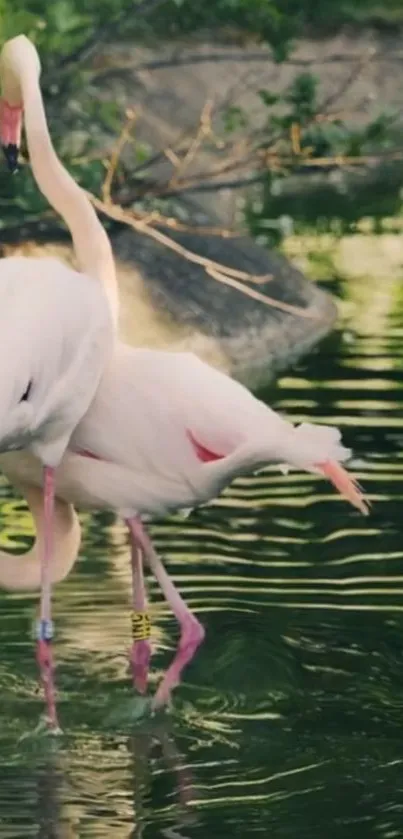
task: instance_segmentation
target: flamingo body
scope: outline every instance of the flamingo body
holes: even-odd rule
[[[60,461],[76,424],[86,412],[98,386],[104,366],[113,346],[112,322],[106,296],[102,294],[97,280],[75,271],[54,259],[14,258],[0,259],[0,450],[25,448],[30,450],[49,466],[56,466]]]
[[[213,498],[237,475],[252,471],[270,462],[277,462],[325,474],[363,512],[368,511],[363,497],[340,464],[350,453],[340,443],[340,432],[334,428],[304,424],[296,428],[253,396],[246,388],[189,354],[136,349],[120,344],[103,375],[93,402],[72,436],[69,449],[56,473],[56,490],[59,497],[78,506],[93,508],[113,508],[127,520],[132,541],[133,615],[146,615],[146,599],[142,570],[142,555],[146,556],[149,565],[181,625],[181,638],[176,656],[161,682],[153,701],[155,706],[166,703],[184,668],[191,659],[204,636],[204,629],[187,607],[166,571],[142,525],[141,517],[160,515],[176,509],[192,507]],[[13,482],[40,485],[42,476],[38,461],[29,453],[14,453],[0,456],[0,466]],[[134,639],[131,654],[133,681],[138,690],[145,692],[151,650],[148,637]],[[0,582],[3,575],[0,557]]]
[[[324,426],[302,425],[297,428],[251,394],[245,387],[211,367],[192,354],[136,349],[120,343],[111,361],[107,364],[93,402],[72,436],[69,449],[56,473],[57,494],[62,499],[83,508],[110,508],[127,517],[138,515],[159,516],[174,510],[196,506],[213,498],[238,475],[251,472],[271,462],[283,463],[319,473],[321,462],[345,460],[351,452],[340,444],[340,431]],[[0,455],[0,466],[10,478],[39,485],[42,478],[37,460],[25,453]]]

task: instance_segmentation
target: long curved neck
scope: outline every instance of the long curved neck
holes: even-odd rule
[[[20,78],[23,100],[27,141],[31,164],[35,178],[42,192],[52,206],[63,218],[71,233],[76,255],[80,268],[83,272],[100,280],[106,290],[114,319],[117,324],[118,310],[118,293],[113,255],[109,239],[86,195],[61,164],[54,150],[48,130],[43,102],[37,75],[26,62]]]
[[[41,575],[40,557],[43,552],[43,493],[40,488],[24,485],[13,480],[13,485],[22,492],[33,516],[36,528],[36,540],[31,549],[20,555],[10,554],[4,551],[0,551],[0,587],[9,590],[35,590],[40,588]],[[79,550],[81,538],[81,529],[78,517],[71,505],[56,499],[55,504],[54,527],[54,552],[51,565],[51,577],[52,583],[58,583],[66,577],[75,563]]]

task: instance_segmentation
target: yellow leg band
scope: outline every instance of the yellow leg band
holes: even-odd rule
[[[151,633],[151,623],[149,614],[145,611],[133,611],[131,615],[132,631],[132,637],[134,641],[149,640]]]

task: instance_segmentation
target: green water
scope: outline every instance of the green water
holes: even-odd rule
[[[403,837],[403,297],[399,282],[337,281],[332,290],[348,302],[345,323],[317,353],[286,375],[268,395],[275,407],[297,420],[310,418],[339,424],[355,452],[354,469],[373,501],[373,514],[366,520],[340,500],[324,481],[296,472],[284,477],[273,469],[253,479],[239,480],[221,500],[196,512],[185,522],[173,519],[155,524],[151,532],[172,576],[207,628],[206,642],[188,670],[169,714],[137,725],[130,721],[127,710],[132,694],[125,666],[129,638],[129,564],[121,527],[105,514],[84,519],[85,537],[81,559],[68,580],[58,587],[55,598],[57,673],[64,737],[51,746],[27,735],[35,729],[41,710],[30,631],[36,599],[0,594],[0,693],[0,839],[35,837],[93,837],[191,839],[264,836],[362,839]],[[178,629],[150,579],[155,645],[152,667],[154,684],[172,655]],[[30,520],[4,484],[0,512],[3,543],[29,542]]]

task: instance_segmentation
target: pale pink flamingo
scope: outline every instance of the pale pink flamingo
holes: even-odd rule
[[[61,165],[53,149],[47,129],[39,84],[40,65],[36,50],[24,35],[5,43],[0,56],[0,75],[2,88],[0,141],[9,160],[15,159],[20,136],[21,114],[24,106],[29,151],[34,175],[43,193],[70,227],[83,272],[79,273],[54,259],[10,258],[0,260],[0,451],[23,449],[30,451],[37,457],[43,472],[44,496],[44,536],[42,544],[40,613],[37,629],[37,655],[44,685],[52,682],[52,638],[50,568],[53,550],[54,473],[66,450],[72,431],[87,409],[95,393],[106,359],[113,350],[117,312],[117,297],[113,280],[114,265],[109,241],[88,199]]]
[[[167,702],[173,688],[204,637],[203,627],[187,607],[156,553],[143,525],[142,518],[194,506],[213,498],[238,475],[251,472],[269,463],[282,463],[324,475],[363,513],[367,513],[367,505],[358,487],[340,464],[351,453],[340,444],[340,432],[335,428],[305,424],[296,428],[256,398],[244,387],[190,354],[136,349],[118,342],[113,356],[105,368],[96,394],[85,416],[72,435],[69,447],[56,474],[56,491],[59,497],[82,508],[111,508],[127,521],[132,543],[133,605],[137,617],[146,617],[147,607],[142,564],[144,556],[181,626],[181,636],[177,653],[158,688],[152,704],[157,707]],[[13,482],[25,486],[42,486],[40,465],[32,452],[3,454],[0,458],[0,466]],[[131,655],[134,681],[141,691],[146,687],[150,653],[149,639],[134,640]],[[6,576],[8,587],[20,588],[15,559],[2,556],[0,560],[0,586]],[[104,280],[113,292],[114,276],[111,272]],[[60,578],[59,568],[53,567],[53,581]],[[10,580],[10,562],[14,563],[15,572]]]

